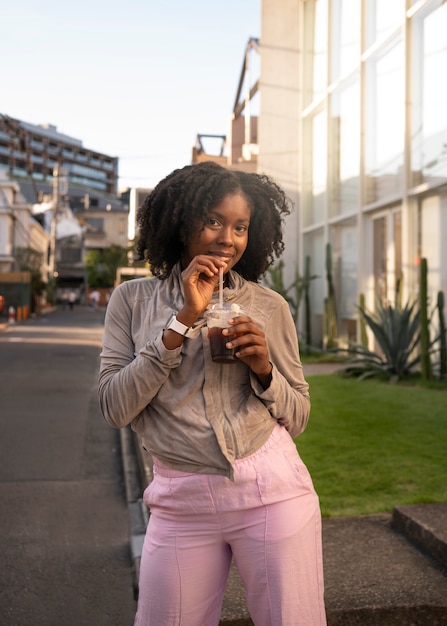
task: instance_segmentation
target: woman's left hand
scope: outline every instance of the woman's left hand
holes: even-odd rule
[[[237,357],[251,369],[257,376],[263,386],[267,387],[271,379],[272,365],[269,359],[269,354],[266,340],[264,332],[256,325],[250,317],[246,316],[235,316],[230,322],[230,328],[223,331],[224,334],[228,336],[229,348],[235,348]]]

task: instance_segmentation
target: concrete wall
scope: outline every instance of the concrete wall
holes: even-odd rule
[[[294,204],[294,211],[287,219],[287,226],[285,230],[285,252],[283,258],[285,262],[285,279],[286,285],[292,281],[296,264],[300,259],[300,252],[298,248],[299,218],[299,189],[298,176],[300,156],[299,115],[301,108],[301,98],[299,88],[301,53],[299,46],[300,36],[300,3],[295,0],[262,0],[260,52],[261,56],[260,91],[259,142],[258,172],[271,176],[283,188]],[[300,263],[300,273],[305,272]]]

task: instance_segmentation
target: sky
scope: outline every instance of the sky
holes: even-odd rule
[[[57,127],[58,131],[82,141],[84,147],[119,158],[119,189],[130,187],[152,187],[173,170],[189,163],[197,134],[227,135],[243,63],[246,45],[250,37],[260,37],[261,0],[79,0],[69,3],[52,0],[16,0],[2,3],[0,47],[0,113],[33,124],[49,123]],[[214,141],[204,148],[215,148]]]

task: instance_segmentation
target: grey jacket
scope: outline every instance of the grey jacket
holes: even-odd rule
[[[251,455],[266,442],[277,422],[284,426],[294,438],[306,428],[310,410],[310,399],[300,360],[295,326],[287,303],[279,294],[258,284],[247,281],[231,270],[229,277],[230,288],[224,289],[224,299],[237,301],[265,333],[273,369],[271,385],[265,390],[245,363],[219,364],[212,363],[205,319],[199,319],[181,347],[168,351],[162,341],[163,330],[171,315],[182,307],[184,299],[178,266],[167,280],[142,278],[122,283],[112,294],[107,309],[99,378],[99,395],[102,412],[109,425],[120,429],[129,424],[141,436],[144,447],[166,465],[188,472],[220,474],[233,478],[233,460]]]

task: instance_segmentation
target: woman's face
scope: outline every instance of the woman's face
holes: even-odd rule
[[[204,224],[200,223],[196,229],[186,249],[185,267],[196,255],[209,255],[223,259],[227,264],[226,272],[237,264],[246,249],[248,241],[248,231],[250,219],[250,210],[244,195],[226,195],[221,202],[210,210]]]

